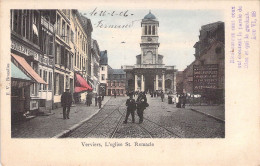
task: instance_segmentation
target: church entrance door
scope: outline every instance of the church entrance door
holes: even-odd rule
[[[145,75],[145,91],[150,91],[148,92],[153,91],[154,91],[154,78],[156,78],[152,75]]]

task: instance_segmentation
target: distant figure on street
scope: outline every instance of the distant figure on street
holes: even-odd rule
[[[186,95],[183,95],[182,98],[182,108],[185,108],[186,102]]]
[[[133,100],[133,93],[130,93],[129,95],[129,99],[127,99],[126,103],[127,109],[126,118],[125,116],[125,121],[122,123],[126,124],[129,116],[131,113],[132,119],[132,123],[135,123],[135,114],[134,116],[136,108],[136,103],[134,98]]]
[[[63,108],[63,119],[69,119],[70,108],[72,103],[72,96],[70,92],[69,93],[70,89],[66,89],[66,91],[62,94],[61,99],[61,104]]]
[[[95,94],[95,106],[97,106],[98,100],[98,96],[96,92]]]
[[[99,107],[100,109],[102,105],[102,98],[100,94],[98,97],[98,101]]]
[[[176,103],[176,107],[179,108],[181,108],[180,104],[181,106],[180,102],[180,98],[179,95],[176,95],[176,101],[175,99]]]
[[[154,97],[156,97],[156,91],[154,91]]]
[[[86,96],[86,102],[87,106],[90,106],[92,103],[92,96],[90,92],[88,92],[88,94]]]
[[[143,113],[147,106],[148,106],[147,99],[145,93],[140,92],[137,99],[136,104],[137,102],[137,113],[139,117],[139,123],[140,125],[143,121]]]
[[[102,102],[104,99],[104,92],[102,92]]]
[[[161,92],[161,97],[162,103],[164,100],[164,98],[165,96],[163,92]]]
[[[114,98],[116,98],[116,92],[114,92]]]

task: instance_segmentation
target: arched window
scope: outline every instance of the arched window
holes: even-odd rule
[[[148,34],[151,35],[151,25],[149,25],[149,30]]]
[[[153,24],[152,29],[152,35],[155,35],[155,26]]]

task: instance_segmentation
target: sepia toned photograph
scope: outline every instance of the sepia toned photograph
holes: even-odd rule
[[[101,9],[97,7],[89,10],[65,9],[45,10],[10,9],[11,63],[11,138],[132,138],[225,138],[225,24],[221,11],[209,10],[149,10],[145,9],[127,10]]]

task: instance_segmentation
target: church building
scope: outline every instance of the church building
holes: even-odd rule
[[[131,91],[133,90],[138,91],[148,91],[148,92],[152,91],[161,90],[167,93],[171,92],[174,93],[176,92],[176,69],[174,69],[174,66],[165,66],[163,60],[164,56],[158,53],[158,49],[160,45],[159,40],[158,32],[159,22],[155,16],[150,12],[142,19],[141,25],[142,33],[140,46],[141,48],[141,54],[136,56],[136,64],[132,66],[123,66],[123,68],[126,73],[126,90]]]

